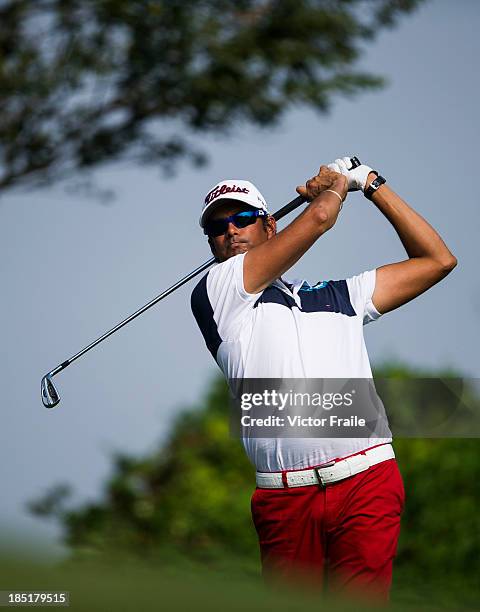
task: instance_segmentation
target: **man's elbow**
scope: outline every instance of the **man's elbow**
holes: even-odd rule
[[[312,209],[314,216],[316,225],[320,229],[322,233],[329,230],[334,225],[336,220],[336,216],[329,210],[321,204]]]
[[[456,267],[458,262],[457,258],[454,255],[450,254],[447,257],[443,258],[437,262],[441,276],[443,277],[447,275]]]

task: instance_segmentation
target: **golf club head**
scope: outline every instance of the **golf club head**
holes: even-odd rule
[[[41,385],[41,391],[42,399],[43,403],[46,408],[52,408],[57,405],[60,401],[60,397],[52,381],[50,376],[48,374],[42,378]]]

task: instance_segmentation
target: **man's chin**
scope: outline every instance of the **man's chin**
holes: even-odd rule
[[[248,251],[248,244],[246,243],[234,243],[230,245],[228,250],[230,253],[237,254],[242,253]]]
[[[247,252],[249,249],[249,243],[235,243],[228,246],[221,260],[224,261],[234,256]]]

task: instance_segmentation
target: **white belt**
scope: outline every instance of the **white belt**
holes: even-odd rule
[[[347,458],[332,462],[322,467],[296,471],[289,471],[285,472],[288,487],[296,487],[312,485],[326,486],[326,485],[349,477],[366,470],[370,467],[389,459],[395,458],[395,454],[391,444],[384,444]],[[282,477],[282,472],[275,472],[271,473],[257,472],[256,477],[257,488],[284,488]]]

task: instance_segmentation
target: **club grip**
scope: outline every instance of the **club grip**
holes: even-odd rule
[[[272,215],[277,222],[279,220],[307,201],[303,196],[297,196],[297,197],[284,206]],[[358,157],[354,156],[349,160],[351,161],[352,169],[362,165]]]

